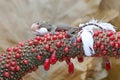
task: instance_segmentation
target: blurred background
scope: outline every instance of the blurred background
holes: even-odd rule
[[[19,42],[20,41],[26,40],[33,37],[34,36],[31,32],[30,27],[32,23],[40,20],[44,20],[48,21],[52,23],[62,22],[77,26],[80,24],[78,23],[83,23],[88,21],[93,18],[100,20],[100,21],[109,22],[119,28],[120,28],[120,13],[119,15],[120,9],[120,5],[119,0],[0,0],[0,53],[3,53],[6,48],[9,47],[13,46]],[[75,60],[73,60],[73,61],[75,65],[75,70],[74,74],[69,74],[67,71],[67,66],[65,62],[61,63],[58,62],[57,64],[52,66],[50,70],[46,72],[46,71],[43,70],[43,66],[39,66],[41,67],[35,72],[29,74],[22,78],[25,80],[120,80],[120,75],[119,77],[120,71],[120,59],[116,59],[112,58],[110,59],[112,68],[110,71],[106,71],[103,66],[103,59],[101,58],[85,58],[85,60],[83,63],[79,63]]]

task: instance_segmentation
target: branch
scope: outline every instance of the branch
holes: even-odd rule
[[[35,71],[38,69],[38,66],[43,65],[45,70],[49,70],[51,64],[55,64],[57,61],[61,61],[60,62],[65,60],[68,65],[68,71],[69,73],[73,73],[74,71],[74,66],[70,59],[73,58],[77,57],[78,61],[81,62],[83,61],[83,56],[85,56],[84,54],[82,42],[81,38],[77,36],[77,32],[73,35],[76,35],[76,42],[72,44],[70,40],[70,37],[65,33],[67,32],[57,32],[57,34],[55,35],[48,34],[43,37],[36,36],[35,38],[29,40],[24,42],[20,42],[20,43],[13,47],[9,48],[6,49],[5,53],[0,55],[0,80],[21,80],[23,76],[24,76],[28,73]],[[106,69],[109,70],[110,68],[110,62],[108,61],[108,57],[119,57],[120,55],[120,32],[117,32],[115,33],[111,31],[96,30],[95,32],[94,30],[94,49],[96,54],[91,57],[104,57],[106,60]]]

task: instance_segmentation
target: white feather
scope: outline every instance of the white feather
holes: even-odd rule
[[[93,42],[94,44],[93,36],[91,32],[85,29],[84,28],[81,34],[81,37],[83,45],[84,52],[86,56],[93,56],[91,55],[95,54],[95,52],[93,48]]]
[[[95,24],[99,26],[105,30],[111,30],[115,32],[116,32],[115,27],[116,26],[111,25],[113,24],[103,22],[99,22],[99,21],[93,18],[94,19],[92,19],[88,22],[84,24],[79,24],[79,27],[81,27],[86,24],[93,23],[91,24]],[[88,31],[88,29],[99,28],[97,26],[93,25],[89,25],[85,27],[82,28],[86,28]]]
[[[107,30],[111,30],[115,32],[116,32],[115,27],[114,25],[113,27],[113,25],[109,23],[100,22],[97,24],[103,28],[103,29]]]

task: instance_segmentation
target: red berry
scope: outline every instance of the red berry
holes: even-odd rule
[[[99,32],[98,31],[94,31],[94,36],[98,36],[99,34]]]
[[[104,49],[102,52],[103,55],[106,55],[107,53],[106,49],[105,51]]]
[[[76,42],[79,43],[83,40],[79,37],[79,38],[76,39]]]
[[[50,36],[52,35],[48,33],[45,35],[45,37]]]
[[[103,34],[102,34],[98,36],[100,37],[98,38],[103,38]]]
[[[50,45],[48,44],[46,44],[44,48],[48,51],[50,50]]]
[[[69,38],[71,37],[67,34],[65,34],[65,38]]]
[[[36,39],[38,41],[42,40],[41,39],[40,36],[36,36],[35,40]]]
[[[49,70],[50,66],[50,60],[49,59],[45,59],[44,64],[44,68],[45,70]]]
[[[10,63],[10,62],[9,58],[6,62],[6,63]]]
[[[16,66],[16,62],[14,61],[12,61],[11,64],[11,66]]]
[[[93,46],[94,50],[97,50],[98,47],[95,45]]]
[[[117,36],[117,39],[120,39],[120,32]]]
[[[13,50],[15,52],[16,52],[20,49],[18,47],[14,47]]]
[[[52,55],[50,59],[50,62],[51,64],[55,64],[57,60],[55,51],[53,54],[52,52]]]
[[[65,30],[64,32],[62,32],[63,35],[67,35],[66,34]]]
[[[101,41],[96,41],[96,46],[100,47],[99,46],[101,45]]]
[[[65,47],[64,50],[65,53],[68,53],[69,52],[69,48],[67,47]]]
[[[56,40],[57,38],[56,34],[55,36],[54,34],[52,37],[52,40]]]
[[[6,78],[10,77],[10,73],[6,71],[5,73],[4,71],[4,77],[8,77]]]
[[[28,60],[23,60],[23,62],[26,66],[28,64]]]
[[[57,48],[61,47],[61,42],[59,41],[60,42],[56,42],[56,46]]]
[[[105,62],[105,66],[106,70],[110,70],[111,68],[110,62],[108,60]]]
[[[118,45],[120,48],[120,41],[118,41]]]
[[[23,42],[19,42],[19,44],[21,47],[25,46],[25,43]]]
[[[78,56],[78,58],[77,56],[78,62],[83,62],[83,60],[84,60],[82,56]]]
[[[8,52],[8,55],[12,55],[12,52]]]
[[[48,35],[46,38],[47,41],[50,41],[51,39],[50,35],[49,37]]]
[[[11,67],[10,66],[10,64],[6,63],[5,66],[7,68]]]
[[[47,43],[46,39],[43,43],[46,44],[47,44]]]
[[[8,52],[12,51],[12,48],[7,48],[7,52]]]
[[[17,53],[16,56],[16,58],[20,58],[21,56],[21,54]]]
[[[20,66],[17,65],[15,68],[16,71],[19,71],[20,70]]]
[[[68,72],[72,74],[74,71],[74,66],[72,62],[71,61],[68,65]]]
[[[10,70],[13,71],[15,71],[15,67],[11,66],[10,65]]]
[[[42,56],[41,55],[38,55],[36,56],[37,60],[40,60],[38,61],[42,60]]]
[[[33,45],[33,41],[30,41],[28,42],[30,46]]]
[[[63,35],[61,33],[59,36],[58,34],[58,39],[63,39]]]
[[[115,42],[114,41],[110,41],[110,44],[113,48],[115,46]]]
[[[60,33],[61,32],[56,32],[57,37]]]
[[[38,68],[38,66],[33,66],[33,71],[36,71]]]
[[[22,53],[22,50],[20,49],[16,52],[20,54]]]
[[[50,48],[50,52],[53,53],[54,49]]]
[[[98,30],[98,31],[100,35],[103,31],[102,30]]]
[[[44,41],[46,39],[43,37],[41,37],[41,41]]]
[[[37,50],[34,48],[32,48],[31,51],[33,53]]]
[[[110,37],[113,33],[112,32],[107,30],[106,33],[107,37]]]
[[[104,44],[103,46],[102,44],[100,47],[101,50],[104,50],[105,48]]]
[[[112,41],[115,40],[115,37],[113,35],[108,38]]]
[[[119,48],[119,44],[117,42],[115,45],[116,50],[117,49]]]
[[[34,40],[34,45],[38,45],[39,43],[39,41],[35,39]]]
[[[10,59],[12,58],[12,55],[8,55],[7,58]]]

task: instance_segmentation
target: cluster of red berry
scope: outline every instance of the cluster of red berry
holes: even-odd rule
[[[74,66],[72,62],[71,63],[71,58],[73,58],[77,57],[77,58],[79,62],[83,62],[84,53],[82,45],[82,41],[80,37],[76,37],[76,39],[75,43],[71,43],[70,38],[66,33],[67,32],[57,32],[55,35],[47,34],[43,37],[37,36],[34,38],[24,42],[21,42],[14,47],[8,48],[7,49],[5,53],[0,55],[0,80],[22,80],[22,77],[28,73],[35,71],[38,69],[38,66],[43,65],[45,70],[49,70],[51,65],[55,64],[58,60],[60,62],[65,61],[68,65],[68,71],[69,73],[73,73],[74,71]],[[109,55],[110,57],[112,56],[118,58],[119,58],[120,54],[120,32],[117,32],[115,33],[111,31],[107,30],[108,31],[101,30],[98,30],[94,31],[94,49],[96,53],[96,54],[91,57],[98,57],[102,56],[106,59],[105,64],[106,69],[109,70],[110,70],[110,63],[108,59]]]

